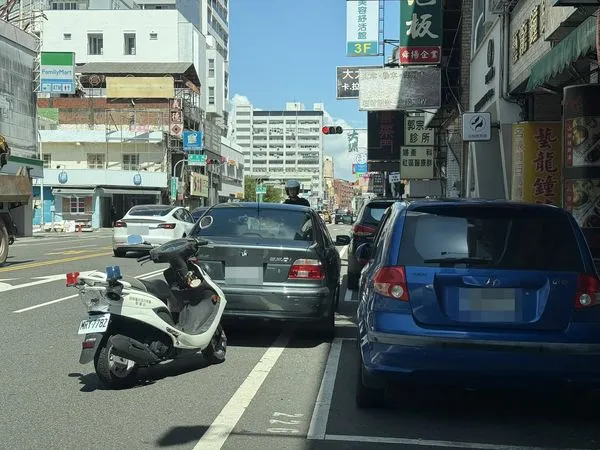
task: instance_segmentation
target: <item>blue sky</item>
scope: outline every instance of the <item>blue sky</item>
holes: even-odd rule
[[[346,0],[230,0],[230,97],[238,95],[247,97],[255,107],[267,110],[282,110],[286,101],[297,101],[305,104],[307,109],[311,109],[314,102],[323,102],[328,113],[338,122],[344,121],[354,127],[366,127],[366,112],[358,111],[358,100],[336,100],[335,67],[347,65],[380,65],[383,61],[381,57],[350,58],[345,56],[346,44]],[[399,1],[385,0],[385,38],[398,39]],[[350,162],[336,165],[336,175],[351,180],[351,167]],[[344,148],[328,148],[326,140],[325,153],[340,157],[340,162],[346,160],[341,153]],[[386,49],[386,58],[390,55],[393,47],[388,45]]]

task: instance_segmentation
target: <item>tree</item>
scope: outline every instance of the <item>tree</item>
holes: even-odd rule
[[[246,176],[244,180],[244,184],[245,186],[244,191],[245,201],[257,201],[256,190],[256,179],[249,176]],[[279,203],[282,199],[282,193],[280,188],[268,185],[266,194],[262,196],[264,202],[270,202]]]

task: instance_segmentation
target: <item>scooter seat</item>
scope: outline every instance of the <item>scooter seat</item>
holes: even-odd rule
[[[171,290],[167,283],[163,280],[159,279],[153,280],[141,280],[136,278],[130,277],[123,277],[123,281],[127,282],[135,289],[150,293],[152,295],[158,298],[167,304],[169,299],[173,297]]]
[[[167,304],[169,300],[174,296],[168,284],[163,280],[158,279],[156,280],[139,280],[146,288],[147,292],[153,295],[161,300]]]

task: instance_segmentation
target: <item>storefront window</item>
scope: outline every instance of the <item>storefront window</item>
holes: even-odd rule
[[[70,200],[70,213],[73,214],[81,214],[85,213],[85,198],[83,197],[71,197]]]

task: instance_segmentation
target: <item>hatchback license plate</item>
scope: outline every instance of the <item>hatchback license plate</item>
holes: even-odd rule
[[[506,289],[490,288],[486,289],[464,288],[459,290],[459,311],[484,312],[515,312],[516,306],[516,293],[515,289]]]
[[[91,316],[81,321],[78,331],[79,336],[80,335],[92,333],[102,333],[106,331],[108,327],[110,319],[111,314],[107,313],[108,314],[97,315]]]

